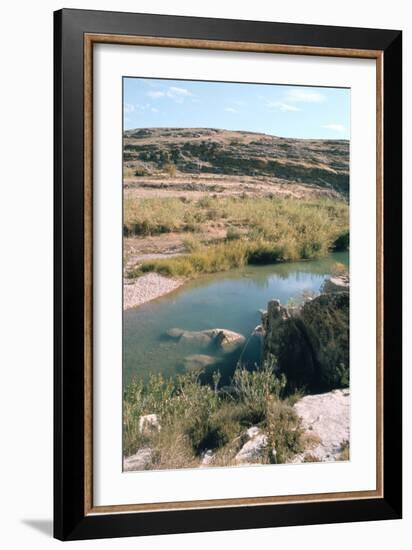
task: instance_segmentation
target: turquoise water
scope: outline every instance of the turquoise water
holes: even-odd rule
[[[163,372],[166,376],[185,371],[184,361],[185,357],[192,354],[205,354],[217,356],[224,379],[230,376],[239,357],[240,350],[229,356],[218,355],[215,349],[206,349],[198,344],[184,344],[167,338],[165,334],[168,329],[173,328],[197,331],[214,328],[229,329],[240,333],[248,338],[260,321],[259,309],[266,309],[268,302],[272,299],[278,299],[285,305],[291,300],[299,300],[305,291],[318,291],[336,261],[348,265],[350,255],[346,252],[332,254],[320,260],[262,266],[250,266],[228,272],[203,277],[187,284],[170,294],[136,308],[124,312],[123,343],[123,378],[125,385],[134,377],[146,377],[151,373]],[[261,344],[259,337],[255,336],[250,339],[242,358],[242,362],[255,363],[259,361]]]

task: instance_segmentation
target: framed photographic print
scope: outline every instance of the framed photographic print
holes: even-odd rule
[[[401,350],[401,31],[73,10],[55,12],[55,537],[65,540],[400,518],[402,505]]]

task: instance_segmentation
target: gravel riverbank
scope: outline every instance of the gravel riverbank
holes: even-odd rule
[[[123,292],[123,306],[124,310],[138,306],[164,295],[176,289],[182,285],[184,281],[176,279],[168,278],[162,276],[156,273],[149,273],[134,280],[125,280]]]

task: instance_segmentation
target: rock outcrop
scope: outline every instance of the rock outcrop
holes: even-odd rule
[[[347,196],[349,188],[349,142],[345,140],[317,140],[284,138],[259,133],[235,131],[207,128],[148,128],[146,129],[132,129],[124,131],[124,158],[130,168],[134,169],[137,176],[143,177],[157,174],[165,166],[173,165],[173,171],[183,174],[205,174],[275,178],[285,184],[296,182],[301,182]]]
[[[294,410],[301,420],[301,426],[305,432],[303,438],[312,443],[304,452],[294,457],[290,462],[299,463],[307,461],[334,461],[343,459],[342,452],[344,448],[348,449],[350,437],[350,389],[344,389],[318,395],[308,395],[299,400],[294,406]]]
[[[266,360],[276,359],[277,371],[286,375],[289,390],[304,389],[313,392],[327,391],[348,386],[349,382],[349,298],[348,283],[337,284],[332,283],[334,291],[325,293],[306,301],[301,307],[285,308],[277,299],[269,302],[267,312],[262,315],[262,322],[264,334],[264,346],[263,355]],[[338,285],[340,290],[335,290]]]

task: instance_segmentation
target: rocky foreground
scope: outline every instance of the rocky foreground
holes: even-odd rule
[[[347,459],[344,453],[350,438],[350,389],[343,389],[317,395],[307,395],[295,403],[294,410],[300,419],[307,447],[304,451],[291,458],[288,463],[297,464],[311,462],[327,462]],[[261,464],[263,453],[267,454],[268,438],[266,433],[258,426],[251,426],[243,435],[245,442],[236,455],[233,465],[243,466],[257,464]],[[148,446],[140,449],[137,453],[124,459],[123,471],[134,471],[147,469],[151,463],[153,450]],[[142,434],[160,431],[161,427],[157,415],[147,415],[140,418],[139,427]],[[205,450],[199,467],[213,467],[214,455],[212,450]],[[276,463],[276,449],[272,447],[271,452]]]
[[[349,358],[349,278],[346,273],[327,279],[319,296],[309,298],[299,306],[285,307],[277,300],[270,300],[267,311],[262,311],[262,323],[251,333],[262,340],[263,362],[259,368],[248,372],[239,358],[229,385],[220,385],[219,358],[232,354],[244,353],[247,340],[244,335],[222,328],[192,331],[171,327],[164,335],[178,343],[195,343],[205,352],[187,356],[183,362],[187,373],[175,383],[160,378],[153,380],[147,394],[143,386],[137,385],[130,393],[128,429],[133,433],[132,445],[128,447],[131,456],[124,458],[124,471],[188,467],[242,466],[256,464],[321,462],[349,460],[350,422]],[[199,377],[211,367],[213,385],[200,383]],[[309,394],[293,402],[302,390]],[[286,397],[280,398],[285,389]]]

